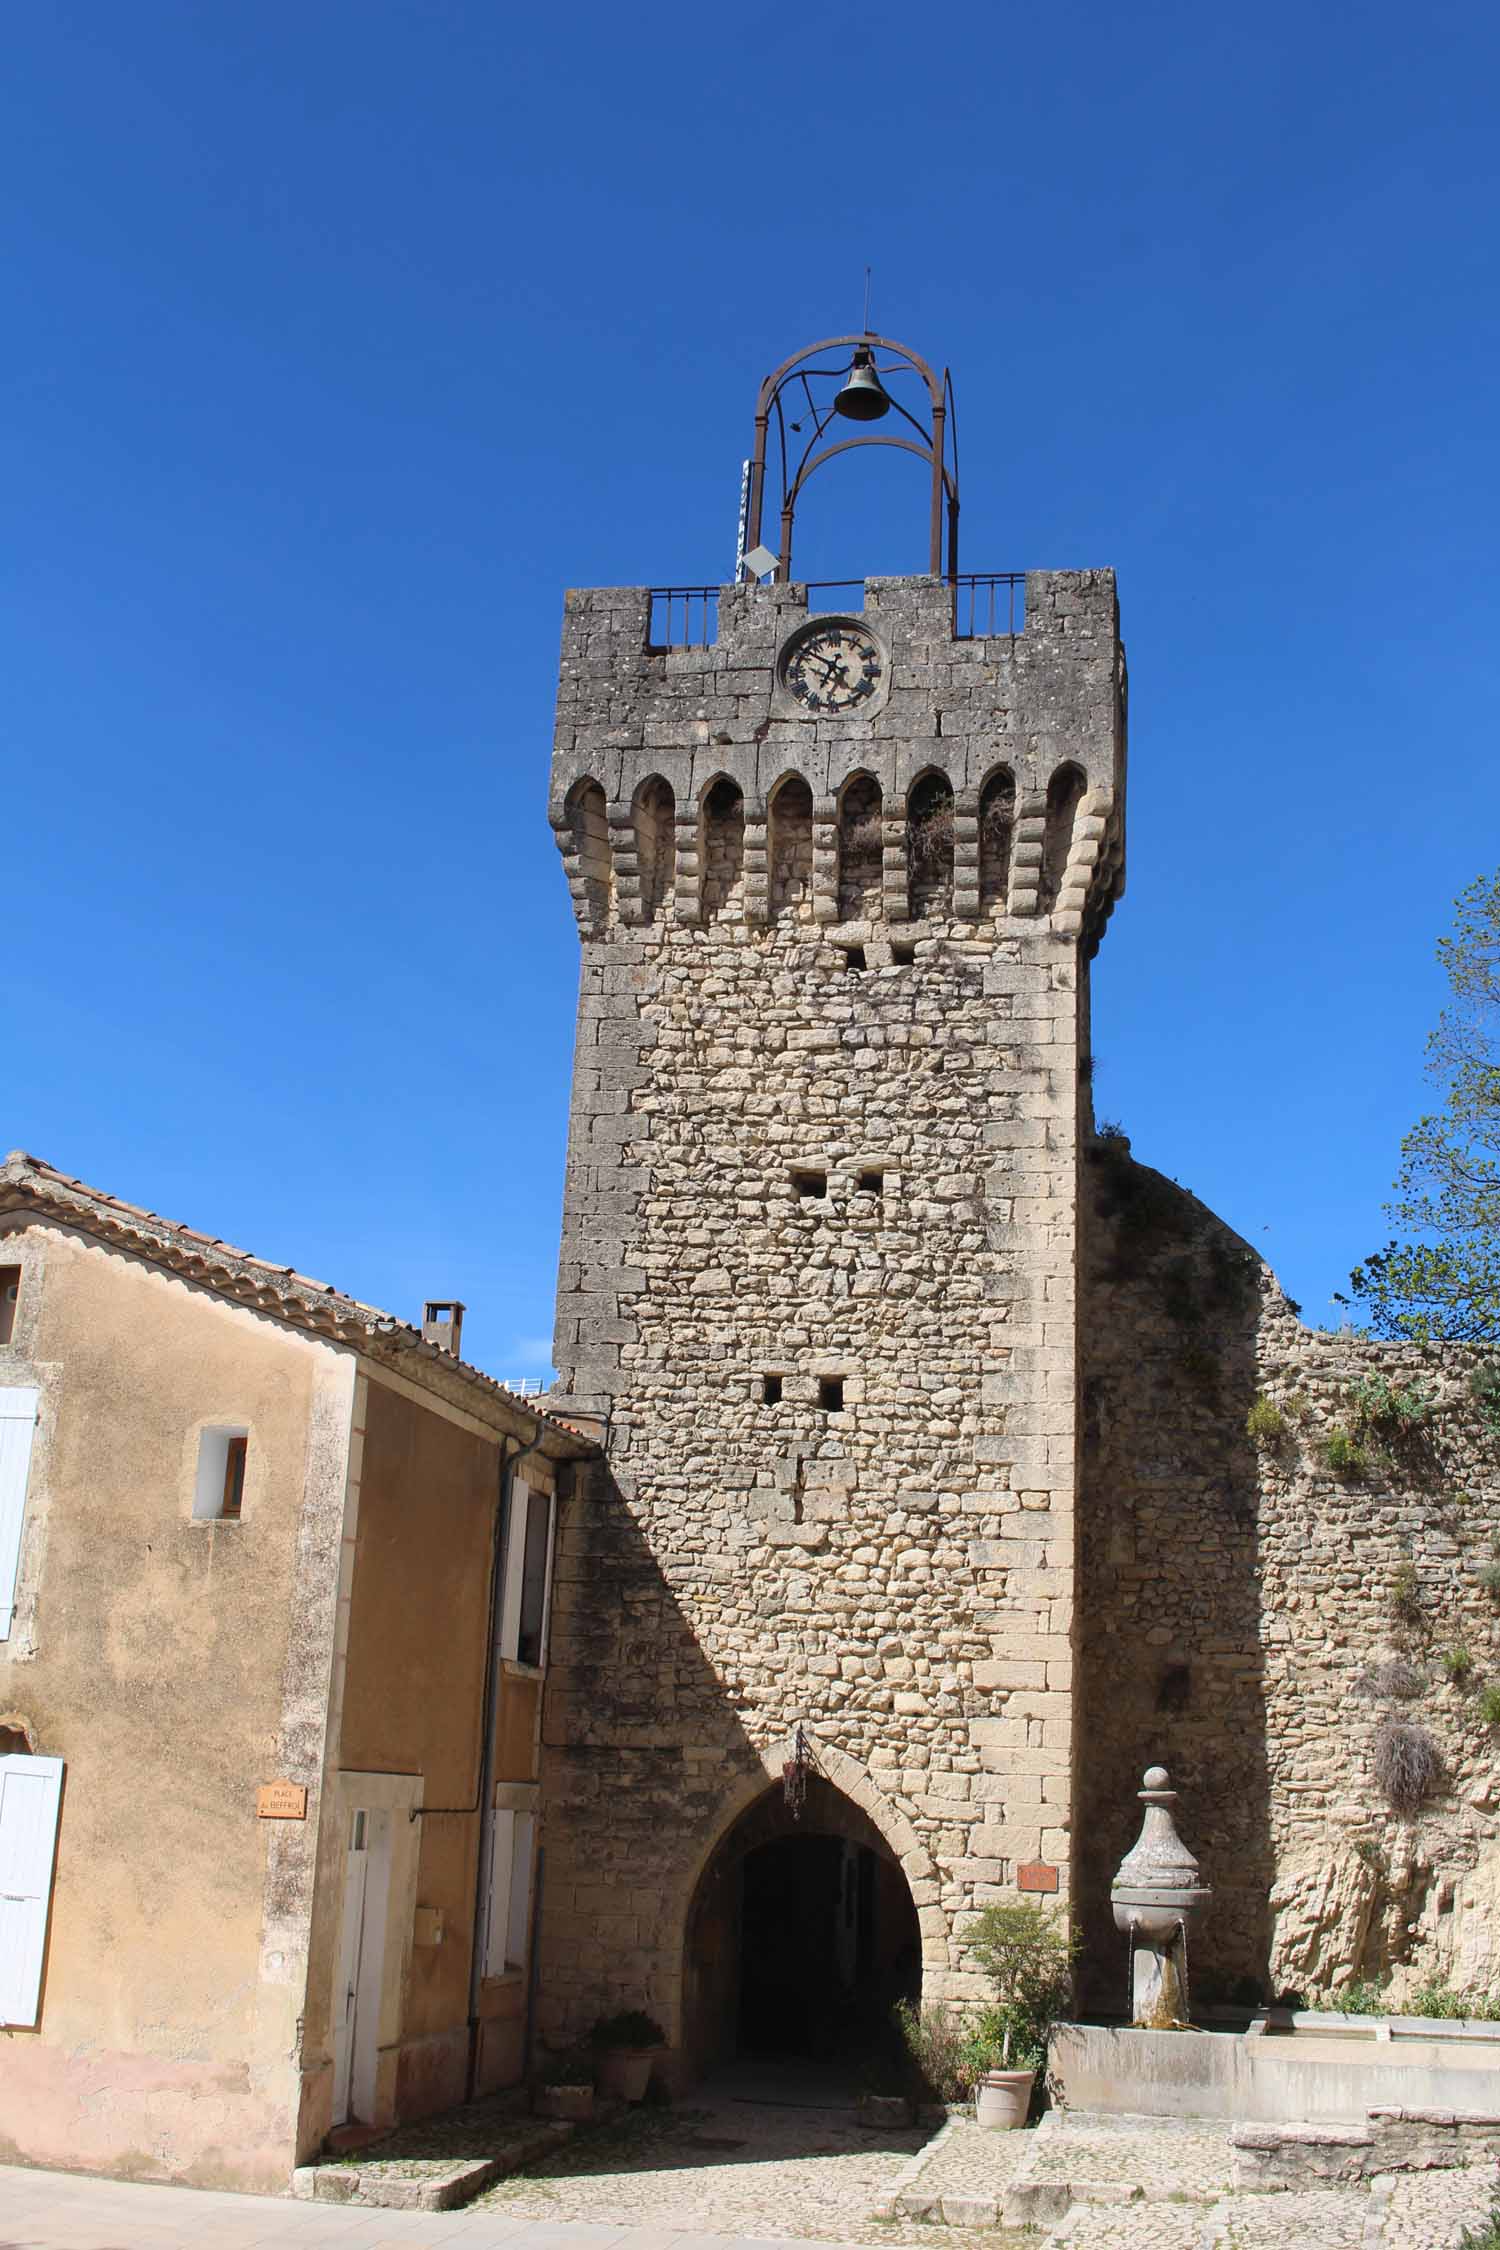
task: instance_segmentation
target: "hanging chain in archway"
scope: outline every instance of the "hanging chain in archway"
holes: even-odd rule
[[[784,1763],[782,1776],[785,1803],[794,1821],[800,1820],[806,1797],[807,1775],[812,1762],[810,1750],[803,1728],[799,1722],[795,1732],[792,1757]]]

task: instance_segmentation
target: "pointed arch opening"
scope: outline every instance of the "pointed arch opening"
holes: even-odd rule
[[[980,793],[978,826],[979,894],[981,914],[1004,914],[1007,905],[1015,815],[1016,793],[1014,776],[1008,767],[998,766],[987,778]]]
[[[880,783],[867,773],[858,773],[849,780],[840,794],[838,808],[838,912],[840,921],[877,918],[880,914],[883,859],[883,801]]]
[[[770,799],[770,909],[773,920],[783,916],[793,920],[811,920],[813,909],[813,800],[810,786],[801,775],[790,774],[777,784]]]
[[[606,801],[603,789],[596,781],[586,777],[575,783],[564,804],[571,837],[572,851],[583,888],[588,920],[596,927],[602,927],[608,919],[613,899],[613,860],[609,842]]]
[[[675,796],[670,784],[658,775],[644,781],[636,792],[632,810],[639,872],[641,920],[648,923],[656,919],[671,892],[675,876]]]
[[[702,811],[703,853],[703,918],[711,919],[741,905],[743,885],[744,837],[744,798],[739,785],[727,777],[720,777],[705,790]]]
[[[1050,913],[1056,905],[1070,854],[1075,816],[1086,787],[1086,778],[1077,766],[1066,764],[1053,773],[1047,792],[1044,846],[1039,903],[1041,913]]]
[[[909,791],[907,802],[907,846],[910,912],[913,919],[948,915],[952,913],[954,882],[954,793],[946,774],[934,769],[920,776]]]
[[[920,1998],[922,1966],[920,1925],[906,1876],[890,1844],[865,1811],[820,1773],[810,1774],[799,1818],[794,1818],[779,1781],[767,1789],[732,1821],[701,1872],[689,1910],[685,1937],[683,2039],[689,2065],[696,2074],[739,2056],[793,2058],[836,2066],[853,2056],[865,2059],[886,2037],[895,2001]]]

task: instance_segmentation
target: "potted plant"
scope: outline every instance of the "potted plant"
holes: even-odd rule
[[[533,2108],[537,2115],[574,2122],[585,2122],[592,2118],[595,2098],[593,2055],[581,2047],[575,2047],[551,2058],[533,2088]]]
[[[1057,1918],[1037,1904],[997,1903],[984,1908],[965,1934],[965,1947],[996,1989],[996,2002],[974,2026],[975,2059],[988,2065],[976,2073],[977,2121],[986,2129],[1013,2129],[1026,2123],[1035,2075],[1045,2067],[1048,2031],[1070,2003],[1072,1962],[1077,1941]]]
[[[653,2058],[665,2044],[665,2031],[652,2017],[640,2010],[627,2010],[596,2021],[590,2038],[597,2060],[599,2091],[633,2103],[643,2100],[649,2082]]]

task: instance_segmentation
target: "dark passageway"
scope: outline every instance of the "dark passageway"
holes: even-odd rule
[[[699,2070],[736,2058],[854,2059],[885,2036],[896,1999],[917,1996],[920,1985],[920,1939],[916,1913],[904,1875],[884,1839],[860,1810],[822,1777],[813,1778],[800,1820],[794,1820],[778,1787],[769,1791],[731,1826],[704,1871],[688,1921],[685,2030],[689,2054]]]

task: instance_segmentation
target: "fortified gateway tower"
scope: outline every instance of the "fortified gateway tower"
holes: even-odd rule
[[[920,1982],[927,1997],[963,1994],[954,1919],[991,1897],[1069,1890],[1072,1783],[1080,1136],[1087,1131],[1088,964],[1123,876],[1125,669],[1110,571],[959,579],[948,385],[905,348],[868,334],[813,346],[762,387],[744,582],[683,597],[630,587],[568,594],[550,803],[583,946],[556,1344],[558,1409],[602,1427],[611,1475],[566,1515],[560,1537],[549,1680],[540,2034],[555,2042],[621,2005],[656,2013],[689,2070],[740,2045],[788,2046]],[[833,452],[850,443],[900,443],[931,467],[931,575],[865,580],[830,610],[789,572],[800,484]],[[792,384],[812,436],[800,466],[782,451],[782,553],[755,549],[766,471]],[[864,432],[892,406],[922,442]]]

